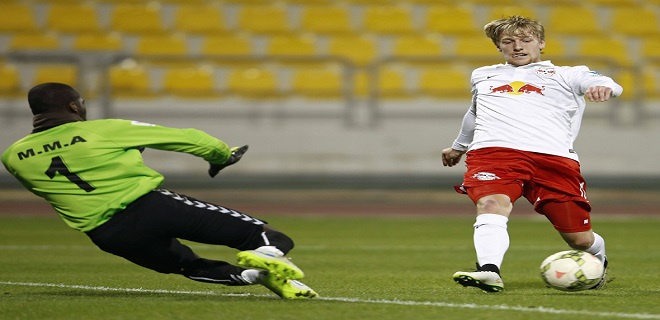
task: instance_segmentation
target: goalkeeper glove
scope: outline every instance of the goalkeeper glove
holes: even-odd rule
[[[235,147],[231,149],[231,155],[229,159],[225,163],[221,164],[210,164],[208,171],[209,175],[213,178],[219,173],[219,171],[238,162],[248,149],[248,145],[245,145],[241,147]]]

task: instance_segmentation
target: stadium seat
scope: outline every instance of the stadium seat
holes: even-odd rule
[[[493,42],[484,35],[479,35],[477,36],[460,37],[455,40],[453,54],[469,59],[471,63],[478,64],[489,65],[493,64],[504,63],[501,53],[497,51],[497,48]]]
[[[307,68],[303,69],[299,69],[294,71],[291,84],[292,94],[312,98],[337,98],[343,96],[343,76],[340,68]]]
[[[434,97],[449,98],[465,98],[470,96],[470,85],[469,72],[460,68],[445,68],[441,69],[424,69],[419,74],[418,89],[421,94]]]
[[[51,30],[55,30],[59,32],[70,33],[88,33],[101,31],[101,27],[98,13],[96,7],[86,3],[55,3],[49,6],[46,16],[46,27]]]
[[[205,55],[232,56],[238,57],[245,56],[250,56],[254,54],[252,41],[249,36],[239,33],[231,33],[233,34],[210,35],[205,36],[202,40],[201,53]]]
[[[22,3],[0,3],[0,33],[23,32],[36,32],[39,28],[34,9],[34,7],[30,5]]]
[[[175,7],[173,25],[175,30],[182,32],[193,34],[207,34],[211,35],[229,32],[225,20],[224,11],[219,7],[212,5],[186,5],[182,4]]]
[[[153,98],[155,95],[151,88],[150,76],[146,68],[142,65],[133,60],[128,59],[110,67],[108,74],[108,83],[111,95],[112,97],[135,98]]]
[[[20,86],[21,82],[20,72],[16,66],[12,64],[0,63],[0,97],[6,98],[15,97],[22,95]]]
[[[549,7],[546,29],[547,32],[555,33],[560,35],[583,36],[591,36],[600,35],[604,32],[599,23],[597,13],[590,8],[584,6],[574,5],[568,5],[564,6],[553,6]]]
[[[286,0],[284,1],[288,4],[294,5],[309,6],[330,5],[335,1],[331,0]]]
[[[34,33],[14,33],[9,41],[8,49],[11,51],[56,51],[60,49],[61,44],[60,39],[56,33],[52,32],[36,32]]]
[[[188,52],[188,46],[186,38],[182,33],[175,33],[173,34],[146,34],[138,37],[134,53],[139,56],[146,56],[162,58],[176,58],[181,56],[185,56]]]
[[[364,31],[383,35],[400,34],[411,33],[415,31],[412,20],[412,13],[409,7],[393,5],[384,5],[380,6],[376,5],[370,5],[365,8],[363,19],[363,27]]]
[[[374,61],[378,54],[375,40],[373,38],[364,36],[339,36],[335,37],[332,37],[329,41],[328,55],[343,58],[358,66],[364,66]]]
[[[461,6],[439,6],[429,6],[425,16],[425,29],[427,32],[438,33],[442,35],[461,36],[468,36],[482,33],[481,27],[477,27],[473,7]]]
[[[355,92],[358,97],[367,97],[372,95],[370,94],[377,94],[379,98],[384,98],[391,99],[409,97],[409,94],[406,88],[406,83],[404,71],[396,67],[386,66],[378,69],[375,75],[368,71],[362,70],[355,75]]]
[[[608,59],[611,61],[595,61],[590,64],[601,65],[612,65],[612,63],[624,66],[631,65],[630,52],[627,51],[629,47],[624,40],[610,37],[588,37],[580,40],[577,47],[577,54],[586,57],[604,59]]]
[[[190,98],[208,98],[217,95],[215,81],[215,77],[213,67],[205,65],[190,67],[179,67],[169,68],[165,70],[163,84],[163,88],[166,94]]]
[[[501,5],[496,5],[487,7],[488,13],[488,21],[504,18],[511,16],[516,15],[532,18],[538,18],[534,10],[530,7],[521,6],[517,5]]]
[[[633,0],[585,0],[585,3],[601,7],[605,6],[610,7],[627,7],[636,6],[637,2]]]
[[[327,6],[306,6],[301,9],[301,32],[308,32],[325,35],[337,35],[354,33],[355,31],[351,23],[350,12],[348,8],[341,6]]]
[[[645,60],[650,61],[654,60],[656,64],[660,63],[660,42],[653,38],[647,38],[641,43],[640,50],[641,57]]]
[[[79,83],[78,78],[78,67],[70,64],[40,64],[36,66],[33,80],[31,84],[35,85],[47,82],[58,82],[67,84],[73,87],[77,87]]]
[[[411,36],[401,36],[394,39],[392,49],[392,56],[400,58],[435,58],[440,56],[442,52],[442,47],[441,40],[439,37],[431,35],[413,35]]]
[[[237,26],[239,30],[250,33],[262,35],[268,35],[286,33],[292,32],[292,27],[289,23],[289,19],[288,12],[285,7],[274,5],[255,5],[253,6],[247,5],[239,7],[237,19]]]
[[[159,2],[150,2],[145,4],[123,3],[114,5],[110,14],[110,24],[111,30],[123,33],[132,34],[137,34],[160,33],[165,31],[161,15],[162,10]]]
[[[307,34],[302,35],[280,35],[271,37],[266,48],[266,54],[273,56],[313,57],[317,52],[316,44],[316,39],[313,35]]]
[[[240,97],[258,99],[271,98],[279,96],[278,83],[276,75],[273,71],[265,68],[256,68],[250,67],[248,68],[237,68],[230,70],[227,79],[227,93],[239,96]]]
[[[117,52],[123,50],[123,42],[121,36],[115,32],[109,33],[85,33],[75,36],[72,43],[72,48],[78,51],[114,52]]]
[[[609,30],[614,33],[622,34],[626,36],[657,37],[660,33],[659,25],[660,21],[655,11],[644,7],[618,7],[613,9],[611,19],[611,26]]]

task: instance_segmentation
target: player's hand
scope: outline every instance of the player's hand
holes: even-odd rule
[[[212,178],[216,176],[219,172],[221,170],[238,162],[246,152],[248,149],[248,145],[245,145],[241,147],[235,147],[231,149],[231,155],[229,159],[225,163],[221,164],[210,164],[208,171],[209,174]]]
[[[451,148],[447,148],[442,150],[442,158],[443,166],[446,166],[451,167],[459,163],[461,159],[463,154],[465,154],[465,151],[459,151]]]
[[[612,95],[612,89],[608,87],[604,86],[595,86],[587,89],[585,93],[586,98],[590,101],[593,102],[603,102],[609,100]]]

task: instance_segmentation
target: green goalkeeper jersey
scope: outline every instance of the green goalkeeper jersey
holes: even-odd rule
[[[144,164],[139,147],[143,147],[187,153],[202,158],[210,163],[219,164],[225,163],[231,156],[230,148],[222,141],[196,129],[178,129],[121,119],[106,119],[66,123],[38,133],[33,133],[14,143],[2,155],[2,161],[7,170],[13,175],[31,192],[47,200],[70,227],[85,232],[93,229],[107,221],[115,214],[137,199],[159,186],[163,180],[163,176]]]

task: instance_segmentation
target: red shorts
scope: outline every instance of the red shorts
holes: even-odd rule
[[[464,176],[463,185],[455,187],[457,191],[468,195],[475,203],[482,197],[495,194],[507,194],[513,203],[523,195],[534,207],[535,211],[546,216],[560,232],[577,232],[591,230],[590,213],[591,207],[586,196],[586,183],[580,172],[579,162],[568,158],[557,156],[505,148],[492,147],[469,151],[466,156],[467,171]],[[544,210],[544,205],[550,203],[574,202],[576,206],[564,206],[569,212],[562,210],[556,210],[557,206],[548,206],[553,210]]]

